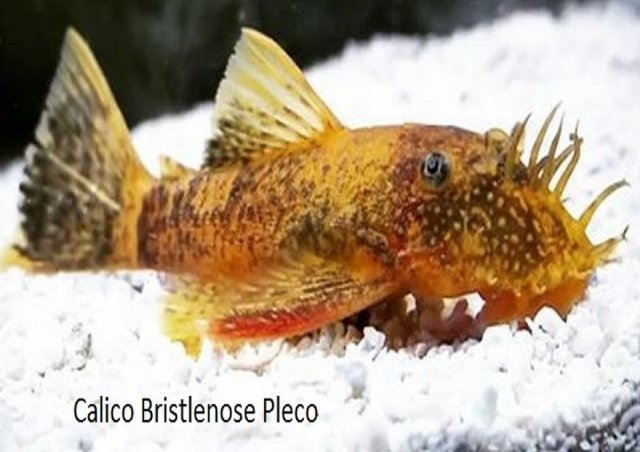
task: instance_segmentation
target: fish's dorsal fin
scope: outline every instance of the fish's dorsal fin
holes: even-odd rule
[[[328,131],[342,128],[341,124],[308,83],[302,72],[283,50],[270,38],[252,29],[244,28],[228,63],[224,78],[217,91],[213,116],[214,134],[207,149],[204,167],[217,167],[230,162],[244,161],[271,151],[285,148],[293,143],[309,140]]]

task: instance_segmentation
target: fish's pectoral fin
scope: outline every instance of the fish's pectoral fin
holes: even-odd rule
[[[197,171],[188,167],[168,156],[164,155],[160,155],[159,158],[161,177],[162,180],[167,181],[176,181],[186,179],[192,177]]]
[[[210,141],[203,167],[218,167],[229,163],[246,161],[269,152],[287,147],[294,143],[310,140],[331,130],[342,129],[341,124],[308,83],[302,72],[283,50],[271,39],[255,30],[244,28],[228,63],[224,78],[217,91],[213,117],[214,135]]]
[[[241,280],[219,277],[206,281],[175,276],[169,277],[171,293],[167,301],[164,316],[164,329],[172,339],[181,341],[190,355],[199,351],[201,337],[207,336],[218,342],[229,345],[243,341],[253,341],[289,337],[309,332],[349,316],[375,303],[397,290],[395,281],[383,275],[362,277],[351,273],[342,264],[313,255],[292,262],[282,262],[259,269],[247,279]]]

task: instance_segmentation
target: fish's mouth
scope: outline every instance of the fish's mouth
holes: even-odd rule
[[[563,126],[563,118],[561,118],[546,155],[541,156],[542,144],[560,104],[557,104],[546,117],[535,139],[526,164],[521,164],[523,149],[522,143],[526,127],[531,114],[527,115],[524,120],[516,124],[504,147],[503,175],[506,180],[516,180],[520,183],[524,183],[555,198],[560,202],[566,187],[581,157],[581,147],[583,140],[578,133],[578,122],[570,136],[571,143],[559,152],[558,148]],[[573,218],[573,222],[584,234],[598,208],[615,192],[622,187],[629,186],[628,181],[621,179],[607,186],[591,201],[578,218]],[[590,253],[596,261],[602,262],[607,260],[619,242],[625,239],[628,231],[628,225],[619,235],[592,246]]]

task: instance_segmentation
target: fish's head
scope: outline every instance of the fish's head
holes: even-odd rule
[[[596,266],[606,261],[622,237],[615,237],[596,245],[591,243],[585,230],[598,206],[615,190],[624,185],[624,180],[611,185],[596,198],[580,217],[574,218],[562,203],[562,193],[579,159],[581,140],[575,131],[571,136],[571,143],[562,150],[557,149],[562,126],[554,136],[547,155],[538,159],[540,147],[552,116],[552,111],[535,141],[528,164],[521,160],[525,122],[518,123],[510,135],[495,128],[482,135],[454,128],[417,126],[407,131],[399,146],[395,179],[403,209],[397,209],[397,224],[403,225],[406,239],[398,260],[399,269],[405,276],[412,291],[431,297],[454,297],[473,292],[506,292],[535,296],[553,289],[569,279],[584,281]]]

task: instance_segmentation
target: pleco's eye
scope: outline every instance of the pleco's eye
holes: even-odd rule
[[[436,151],[437,152],[431,152],[426,155],[423,161],[421,169],[422,174],[426,181],[437,187],[441,185],[447,179],[449,172],[449,165],[446,157],[442,154]]]

